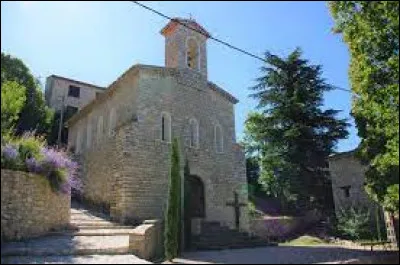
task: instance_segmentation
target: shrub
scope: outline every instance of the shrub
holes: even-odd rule
[[[180,223],[181,211],[180,205],[181,199],[181,187],[180,189],[181,181],[180,171],[179,152],[178,142],[175,138],[172,145],[171,162],[171,166],[169,180],[169,192],[167,208],[165,218],[165,229],[164,234],[165,238],[164,245],[165,251],[165,255],[166,259],[170,261],[178,255],[179,245]]]
[[[337,229],[339,234],[345,238],[352,240],[370,239],[372,236],[371,230],[370,213],[368,209],[360,207],[361,208],[351,207],[346,209],[342,209],[339,213],[337,217]]]
[[[42,137],[36,137],[33,133],[29,133],[20,138],[15,138],[5,142],[1,149],[1,167],[6,169],[28,171],[47,178],[53,191],[60,192],[70,195],[71,189],[80,190],[81,188],[81,183],[76,174],[78,165],[68,157],[68,154],[62,150],[58,150],[52,147],[48,147]]]

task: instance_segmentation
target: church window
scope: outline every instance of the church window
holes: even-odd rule
[[[215,148],[217,153],[222,153],[223,151],[223,134],[221,126],[218,124],[216,124],[214,130],[214,136]]]
[[[110,112],[109,123],[109,134],[110,136],[114,135],[116,124],[116,112],[114,108],[112,108]]]
[[[200,63],[199,52],[199,47],[195,39],[194,38],[190,38],[187,40],[186,47],[186,59],[187,67],[195,70],[199,70]]]
[[[90,148],[91,147],[92,137],[92,131],[91,120],[89,117],[87,127],[87,138],[86,140],[87,148]]]
[[[97,127],[97,142],[100,142],[101,140],[101,139],[103,132],[103,116],[100,116],[98,120]]]
[[[198,147],[199,141],[199,127],[198,123],[196,119],[190,119],[189,126],[190,124],[190,147]]]
[[[82,146],[81,146],[82,144],[82,140],[81,129],[78,129],[77,132],[76,143],[76,147],[75,149],[76,153],[80,153]]]
[[[171,142],[171,117],[168,113],[164,112],[161,115],[161,139],[162,141]]]

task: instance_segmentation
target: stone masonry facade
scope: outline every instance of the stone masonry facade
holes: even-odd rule
[[[217,221],[234,229],[235,223],[234,209],[225,203],[233,200],[233,192],[238,190],[240,203],[247,203],[248,198],[246,184],[245,159],[242,149],[236,142],[235,132],[234,111],[235,98],[216,85],[208,81],[205,66],[199,70],[188,69],[185,65],[178,64],[174,67],[163,67],[143,65],[135,65],[126,71],[123,75],[110,85],[106,92],[90,103],[68,121],[69,133],[68,145],[70,149],[76,150],[82,166],[82,177],[84,181],[84,196],[87,200],[102,204],[109,208],[112,217],[121,222],[132,220],[140,221],[148,219],[163,219],[167,201],[171,145],[171,140],[161,140],[162,115],[167,113],[170,118],[171,130],[171,139],[178,138],[180,148],[182,177],[185,160],[189,163],[190,173],[200,178],[204,184],[205,214],[204,221]],[[190,122],[194,118],[198,123],[198,144],[190,147]],[[249,228],[248,212],[242,207],[240,219],[240,228],[246,232]],[[183,43],[181,39],[198,33],[177,34],[174,41],[173,33],[164,32],[169,42]],[[184,62],[183,58],[168,58],[181,57],[184,53],[169,52],[167,43],[166,48],[167,65],[172,61]],[[216,126],[221,127],[223,148],[221,153],[216,147]],[[204,46],[200,51],[200,64],[206,62]],[[181,28],[174,29],[170,24],[169,31],[181,32]]]
[[[379,205],[370,199],[364,188],[366,167],[355,157],[355,150],[334,155],[329,158],[329,166],[332,182],[332,186],[336,215],[343,209],[347,207],[365,207],[369,209],[372,218],[376,217],[376,211],[378,206],[381,220],[383,220],[383,213]]]
[[[29,173],[2,169],[1,172],[1,240],[10,241],[24,239],[43,235],[53,230],[62,229],[68,226],[70,219],[70,196],[61,194],[53,193],[47,180],[43,177]]]
[[[56,110],[60,110],[63,104],[62,97],[65,96],[64,103],[64,107],[70,106],[75,108],[80,109],[96,98],[96,93],[101,93],[105,91],[105,88],[79,81],[55,75],[52,75],[46,78],[45,96],[47,105]],[[71,85],[79,88],[80,92],[78,97],[74,97],[68,94],[68,90]]]

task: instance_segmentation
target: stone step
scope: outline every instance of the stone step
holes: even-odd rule
[[[124,227],[125,228],[117,228],[106,229],[108,228],[102,229],[79,229],[79,231],[62,231],[52,232],[46,235],[51,236],[113,236],[124,235],[128,235],[133,232],[134,228],[135,227],[128,228]]]
[[[90,226],[81,225],[77,227],[80,230],[90,230],[107,229],[117,229],[136,228],[133,226],[125,226],[117,224],[116,224],[112,226],[108,225]]]
[[[129,236],[61,236],[57,237],[47,237],[21,242],[13,242],[1,245],[1,253],[2,257],[11,256],[51,256],[55,255],[59,256],[68,255],[85,255],[106,254],[110,255],[119,254],[129,254]]]
[[[21,256],[1,257],[1,264],[153,264],[150,262],[139,258],[134,255],[129,255],[125,254],[123,255],[93,255],[71,256]]]
[[[202,243],[194,242],[191,244],[191,248],[195,250],[217,250],[230,249],[247,248],[262,247],[271,246],[275,246],[277,245],[273,243],[263,242],[232,242],[226,243],[228,242],[224,242]]]
[[[79,227],[86,226],[92,226],[96,227],[97,226],[115,226],[120,224],[113,223],[108,221],[101,220],[103,221],[83,221],[75,222],[71,222],[70,221],[71,225]]]

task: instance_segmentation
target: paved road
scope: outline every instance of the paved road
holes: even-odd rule
[[[386,256],[390,253],[353,250],[329,246],[307,247],[287,247],[281,246],[279,247],[270,247],[247,249],[243,249],[216,251],[194,252],[184,253],[181,258],[174,260],[174,263],[183,264],[217,264],[307,264],[345,261],[360,258],[367,256]]]

